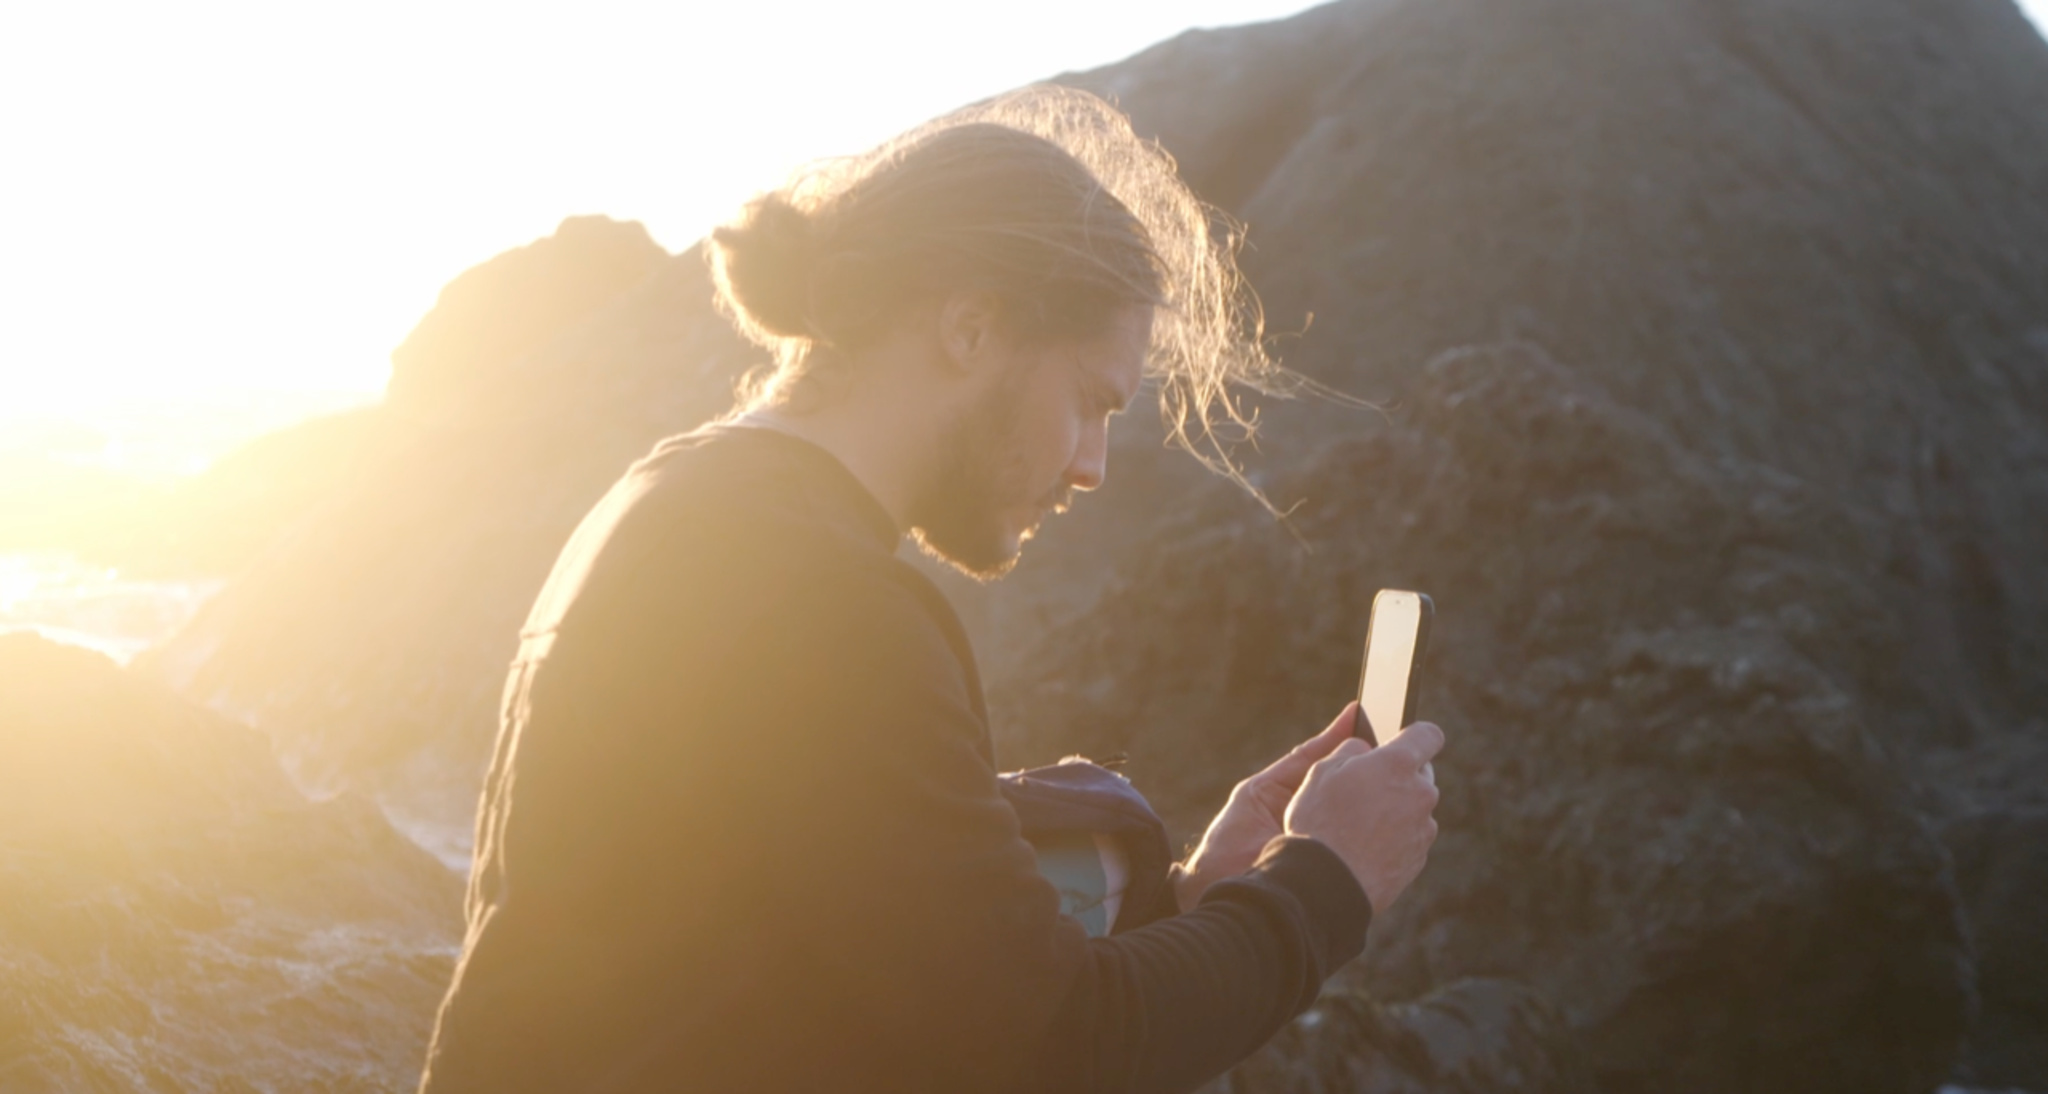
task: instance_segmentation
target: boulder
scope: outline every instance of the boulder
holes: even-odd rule
[[[591,316],[668,264],[672,257],[648,236],[643,226],[597,215],[566,218],[552,235],[494,257],[462,273],[442,289],[436,303],[392,353],[392,376],[386,392],[388,400],[413,415],[473,419],[477,405],[506,401],[531,405],[532,392],[505,392],[517,363],[585,324]]]
[[[391,1091],[415,1082],[434,1008],[445,990],[459,936],[461,879],[394,830],[370,803],[356,795],[309,801],[290,784],[262,734],[197,707],[94,653],[23,634],[0,635],[0,1074],[8,1091],[259,1090]]]
[[[1978,812],[1952,822],[1944,834],[1957,859],[1959,879],[1980,971],[1981,1012],[1971,1032],[1962,1070],[1963,1076],[1984,1086],[2048,1089],[2048,931],[2042,928],[2048,912],[2048,807],[2023,810]]]
[[[1973,1086],[1994,1089],[2048,1090],[2048,932],[2042,929],[2043,911],[2048,908],[2048,725],[2038,723],[1987,748],[1949,752],[1929,758],[1949,801],[1935,812],[1945,818],[1941,836],[1955,857],[1957,877],[1979,969],[1980,1009],[1967,1041],[1958,1077]]]
[[[1414,1003],[1387,1005],[1358,989],[1328,991],[1253,1058],[1207,1088],[1210,1094],[1252,1094],[1277,1090],[1300,1094],[1577,1094],[1593,1088],[1584,1058],[1562,1017],[1535,992],[1507,981],[1477,979],[1457,982]]]
[[[353,789],[379,802],[407,832],[454,864],[465,863],[478,790],[495,727],[498,694],[526,611],[567,535],[601,493],[660,437],[692,427],[730,405],[734,380],[755,361],[711,306],[709,276],[698,253],[650,258],[641,226],[576,217],[547,240],[499,256],[458,277],[396,355],[390,398],[349,421],[358,444],[319,449],[298,477],[321,491],[302,494],[237,579],[175,637],[137,662],[138,669],[264,729],[301,785],[324,791]],[[239,460],[207,480],[209,497],[256,469]],[[315,422],[296,434],[333,427]]]
[[[1171,521],[1093,610],[1054,630],[994,689],[994,705],[1013,750],[1130,754],[1129,773],[1168,818],[1192,834],[1234,781],[1323,721],[1355,686],[1364,619],[1378,587],[1419,588],[1435,595],[1439,613],[1419,709],[1451,729],[1439,766],[1441,840],[1423,878],[1375,924],[1367,959],[1348,982],[1384,1000],[1412,999],[1465,978],[1512,978],[1559,1008],[1602,1091],[1928,1091],[1950,1072],[1969,1017],[1973,967],[1949,858],[1885,741],[1912,635],[1875,572],[1897,533],[1881,520],[1780,471],[1694,452],[1672,431],[1525,345],[1453,351],[1430,364],[1399,418],[1337,441],[1272,487],[1302,501],[1282,527],[1218,489]]]
[[[1188,33],[1123,62],[1064,80],[1111,95],[1175,154],[1196,186],[1248,225],[1246,265],[1288,362],[1319,380],[1400,413],[1424,363],[1451,347],[1529,340],[1710,458],[1731,456],[1788,472],[1916,531],[1884,565],[1917,572],[1923,637],[1902,670],[1925,694],[1913,733],[1922,744],[1960,744],[2004,733],[2048,706],[2048,568],[2039,564],[2048,489],[2048,262],[2048,45],[2009,0],[1350,0],[1266,26]],[[1292,465],[1362,420],[1338,407],[1270,407],[1263,467]]]

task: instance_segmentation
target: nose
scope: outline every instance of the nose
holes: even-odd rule
[[[1091,424],[1084,431],[1066,473],[1066,481],[1071,488],[1082,491],[1091,491],[1100,487],[1106,476],[1107,442],[1107,424]]]

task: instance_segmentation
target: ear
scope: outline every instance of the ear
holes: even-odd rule
[[[994,294],[983,290],[963,290],[950,294],[941,305],[938,316],[940,346],[947,363],[959,372],[972,372],[994,358],[1000,334],[1001,302]]]

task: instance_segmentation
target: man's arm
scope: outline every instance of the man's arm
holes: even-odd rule
[[[939,1088],[986,1088],[995,1077],[1014,1078],[1020,1091],[1174,1091],[1191,1089],[1242,1059],[1311,1002],[1325,977],[1360,951],[1371,909],[1350,871],[1332,851],[1311,839],[1276,839],[1246,876],[1216,883],[1188,913],[1106,939],[1090,940],[1059,908],[996,785],[982,716],[937,608],[913,583],[875,573],[827,575],[784,603],[802,625],[773,628],[787,636],[762,694],[764,723],[798,752],[786,770],[789,785],[824,822],[798,854],[786,898],[809,908],[796,939],[832,983],[863,985],[863,1007],[848,1019]]]
[[[1194,910],[1112,938],[1091,940],[1074,984],[1026,1067],[1028,1090],[1175,1091],[1192,1089],[1250,1055],[1287,1021],[1314,1001],[1324,979],[1361,949],[1371,910],[1348,871],[1331,851],[1311,839],[1277,838],[1249,873],[1211,886]]]

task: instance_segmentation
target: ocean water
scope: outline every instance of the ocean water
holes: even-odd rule
[[[95,649],[123,664],[183,626],[224,583],[218,580],[140,580],[124,577],[119,570],[57,553],[0,554],[0,633],[30,629],[58,642]]]

